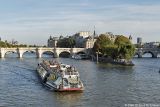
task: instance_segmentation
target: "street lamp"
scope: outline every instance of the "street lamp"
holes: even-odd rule
[[[98,65],[98,57],[99,49],[96,53],[96,59]]]

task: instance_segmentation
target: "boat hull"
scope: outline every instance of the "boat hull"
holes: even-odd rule
[[[71,88],[67,89],[59,89],[54,91],[61,92],[83,92],[84,90],[85,89],[76,88],[72,89],[74,88]]]

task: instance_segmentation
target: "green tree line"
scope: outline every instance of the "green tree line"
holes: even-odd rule
[[[7,42],[1,41],[0,42],[0,48],[10,48],[23,47],[39,47],[35,45],[28,45],[24,44],[14,45]],[[44,47],[46,47],[45,45]]]

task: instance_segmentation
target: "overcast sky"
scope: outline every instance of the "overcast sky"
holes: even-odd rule
[[[71,35],[79,31],[89,31],[93,32],[95,25],[96,27],[96,31],[99,35],[99,33],[112,32],[115,34],[132,35],[135,43],[137,37],[142,37],[144,42],[153,41],[160,41],[160,0],[0,0],[0,36],[2,40],[6,40],[10,41],[13,39],[17,40],[21,43],[33,44],[46,45],[48,39],[50,35],[54,36],[65,35]]]

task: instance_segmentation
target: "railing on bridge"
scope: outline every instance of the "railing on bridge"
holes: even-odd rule
[[[12,52],[17,53],[19,58],[22,58],[24,53],[29,51],[30,52],[35,52],[37,57],[37,58],[41,58],[43,53],[46,52],[51,52],[55,54],[55,56],[59,57],[59,54],[65,51],[66,52],[71,53],[69,54],[74,54],[81,51],[86,52],[86,49],[84,48],[45,48],[47,47],[43,48],[39,47],[40,48],[32,47],[29,47],[25,48],[0,48],[0,54],[1,58],[4,58],[6,53],[8,52]]]

